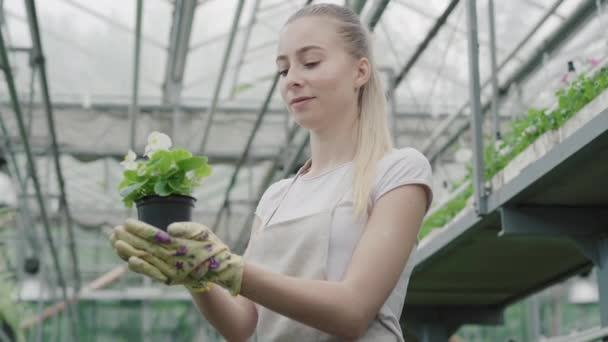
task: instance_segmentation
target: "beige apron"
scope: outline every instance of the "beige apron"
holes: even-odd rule
[[[349,188],[348,182],[342,182],[335,194],[335,198],[329,199],[331,204],[327,210],[281,222],[268,225],[289,190],[301,173],[298,172],[278,203],[253,237],[244,256],[246,260],[260,265],[272,271],[287,275],[306,279],[327,280],[326,270],[332,220],[335,209]],[[338,337],[333,336],[294,320],[288,318],[257,304],[258,312],[258,322],[255,334],[252,340],[257,342],[310,341],[341,341]],[[398,323],[398,319],[391,314],[385,304],[376,318],[371,322],[365,335],[358,341],[403,341]]]

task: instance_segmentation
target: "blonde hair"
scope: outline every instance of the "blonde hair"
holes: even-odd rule
[[[354,202],[354,211],[357,216],[367,213],[369,198],[375,174],[377,162],[393,147],[392,140],[388,124],[386,100],[378,72],[373,62],[370,34],[359,18],[353,11],[346,7],[330,4],[317,4],[304,7],[292,15],[288,20],[286,25],[299,18],[319,16],[336,20],[337,32],[345,44],[348,53],[357,59],[365,57],[370,61],[371,74],[369,81],[358,90],[358,108],[359,114],[358,137],[354,162],[355,171],[353,196]]]

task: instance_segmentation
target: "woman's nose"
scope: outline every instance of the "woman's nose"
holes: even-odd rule
[[[295,68],[291,68],[288,72],[286,76],[286,83],[288,88],[291,88],[301,86],[302,82],[299,72]]]

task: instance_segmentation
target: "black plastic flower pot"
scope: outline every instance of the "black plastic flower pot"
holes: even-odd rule
[[[172,195],[164,197],[155,195],[144,197],[136,201],[136,204],[139,220],[154,226],[165,231],[170,224],[176,222],[191,221],[192,210],[197,199],[190,196],[180,195]]]

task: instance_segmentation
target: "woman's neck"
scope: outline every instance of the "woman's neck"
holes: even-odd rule
[[[358,120],[354,120],[353,122],[343,123],[322,131],[311,131],[310,143],[312,164],[307,174],[310,178],[335,168],[348,162],[354,160],[356,151],[358,136]]]

